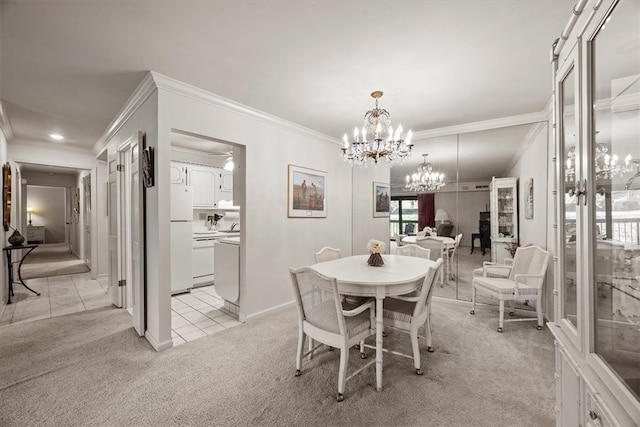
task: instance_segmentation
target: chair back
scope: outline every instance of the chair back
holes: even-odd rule
[[[528,286],[540,289],[544,281],[544,275],[548,266],[549,256],[548,252],[537,246],[529,246],[525,247],[518,247],[515,254],[509,279],[515,280],[515,275],[520,274],[534,274],[543,275],[543,278],[528,278],[524,280]]]
[[[444,245],[442,241],[437,239],[434,239],[430,237],[424,237],[426,238],[416,240],[416,244],[422,248],[429,249],[430,251],[430,259],[434,261],[439,260],[437,259],[442,258]]]
[[[397,233],[394,233],[394,237],[396,244],[397,247],[403,246],[405,244],[403,243],[402,242],[402,238],[406,237],[406,235]]]
[[[405,234],[407,234],[408,235],[414,232],[415,226],[415,224],[413,223],[409,223],[405,225],[404,235]]]
[[[414,309],[413,317],[421,317],[430,305],[435,283],[438,279],[439,275],[442,274],[443,262],[441,258],[436,261],[434,266],[429,267],[424,279],[421,289],[418,292],[420,297]]]
[[[440,224],[440,225],[437,230],[437,236],[451,237],[450,236],[453,229],[453,224]]]
[[[332,260],[341,258],[342,257],[340,249],[329,247],[324,247],[314,254],[316,263],[324,262]]]
[[[318,328],[332,333],[345,335],[346,331],[346,327],[344,317],[342,311],[341,299],[338,291],[337,280],[323,275],[308,267],[303,267],[299,268],[289,268],[298,310],[299,319],[302,323],[306,322]]]
[[[423,248],[415,244],[407,244],[397,248],[396,251],[396,255],[401,255],[408,256],[425,258],[426,259],[430,259],[431,249]]]

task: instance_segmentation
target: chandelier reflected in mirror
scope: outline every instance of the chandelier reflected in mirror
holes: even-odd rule
[[[629,154],[626,156],[623,163],[619,161],[619,157],[615,154],[609,154],[609,147],[603,143],[596,143],[595,147],[594,170],[596,180],[609,180],[617,176],[622,176],[634,171],[631,155]],[[576,160],[575,145],[569,148],[566,156],[565,173],[565,182],[571,182],[575,181],[575,170]]]
[[[372,162],[377,165],[378,160],[385,160],[389,165],[410,156],[413,145],[411,141],[412,133],[410,129],[403,138],[402,124],[394,131],[390,119],[390,115],[387,110],[379,108],[378,99],[383,96],[383,91],[375,91],[371,95],[375,100],[375,108],[365,113],[364,124],[361,130],[356,127],[353,133],[353,141],[350,142],[346,132],[343,138],[344,146],[341,150],[341,157],[350,164],[365,165]]]
[[[422,164],[418,166],[417,172],[406,176],[406,183],[404,187],[404,191],[419,192],[432,191],[440,189],[445,185],[444,174],[434,171],[432,163],[427,163],[426,157],[427,159],[428,154],[423,154],[424,160]]]

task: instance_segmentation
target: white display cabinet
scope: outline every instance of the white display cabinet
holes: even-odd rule
[[[633,0],[588,0],[578,3],[566,29],[558,29],[564,36],[553,45],[554,105],[554,134],[553,143],[555,179],[553,185],[555,208],[553,227],[556,235],[554,265],[554,319],[548,325],[556,340],[556,416],[558,426],[640,426],[640,236],[638,232],[640,221],[640,82],[640,35],[638,24],[640,2]]]
[[[517,178],[493,178],[490,185],[491,229],[491,248],[492,262],[503,263],[505,258],[509,258],[512,256],[508,250],[510,245],[518,243],[518,203],[517,186],[518,182]]]

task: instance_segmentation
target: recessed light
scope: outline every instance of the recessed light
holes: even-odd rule
[[[63,140],[64,140],[64,136],[60,134],[56,133],[49,133],[50,138],[51,138],[58,141]]]

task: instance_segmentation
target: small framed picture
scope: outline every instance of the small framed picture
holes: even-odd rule
[[[145,147],[142,152],[142,170],[143,184],[145,188],[154,187],[154,168],[153,147]]]
[[[390,185],[387,183],[373,182],[373,217],[389,217],[390,197]]]
[[[288,217],[293,218],[325,218],[327,214],[326,200],[327,194],[327,172],[307,168],[293,165],[288,165]]]
[[[529,178],[525,183],[524,194],[525,219],[534,219],[534,189],[533,178]]]

